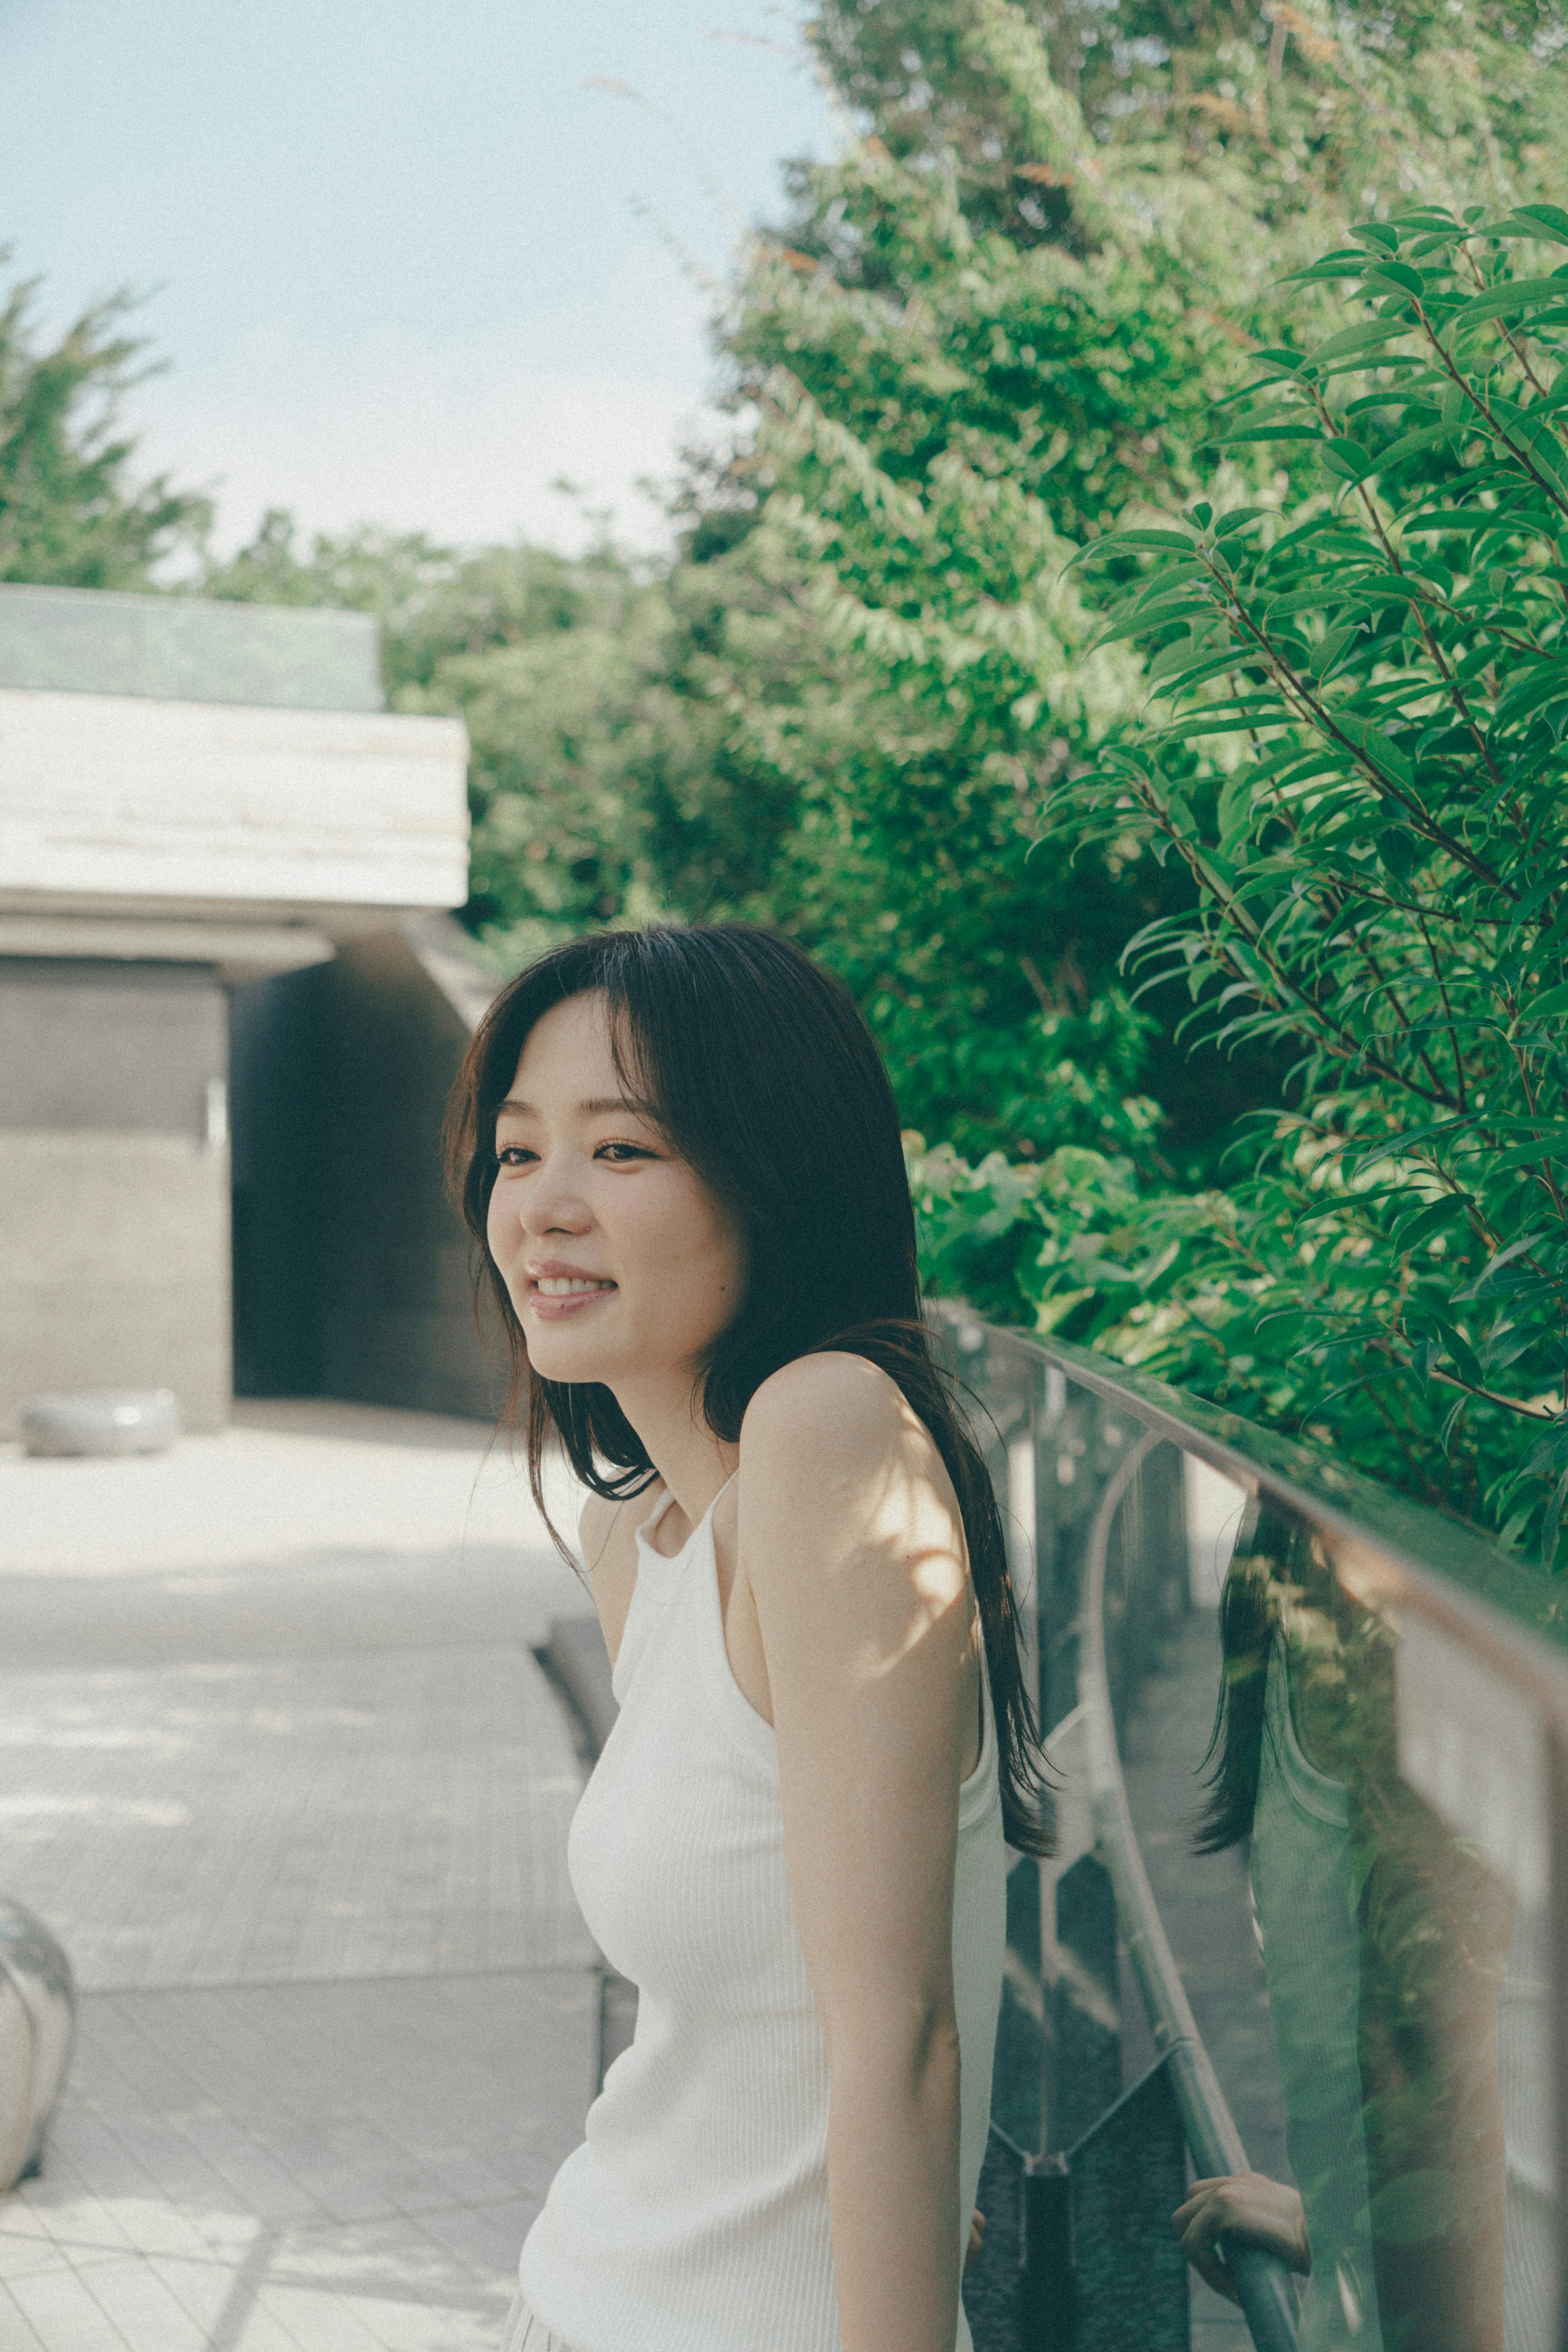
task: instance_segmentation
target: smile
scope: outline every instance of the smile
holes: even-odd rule
[[[606,1279],[570,1277],[537,1277],[534,1286],[539,1295],[549,1297],[562,1297],[580,1294],[589,1294],[615,1289],[616,1286],[612,1281]]]

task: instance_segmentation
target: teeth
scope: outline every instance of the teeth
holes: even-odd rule
[[[538,1277],[535,1286],[540,1295],[548,1297],[561,1297],[581,1293],[607,1290],[615,1286],[612,1281],[585,1278]]]

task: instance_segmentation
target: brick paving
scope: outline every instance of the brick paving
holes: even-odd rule
[[[597,2062],[598,1979],[565,1874],[564,1839],[580,1779],[569,1723],[528,1648],[581,1592],[554,1555],[516,1473],[467,1425],[352,1407],[244,1407],[242,1426],[148,1464],[0,1462],[0,1885],[41,1913],[70,1949],[82,1988],[79,2043],[42,2177],[0,2201],[0,2352],[494,2352],[526,2226],[581,2126]]]
[[[169,1668],[37,1673],[0,1677],[0,1840],[5,1891],[43,1916],[66,1945],[83,1990],[219,1985],[591,1964],[566,1879],[565,1842],[580,1777],[553,1699],[528,1650],[508,1645],[186,1664]]]

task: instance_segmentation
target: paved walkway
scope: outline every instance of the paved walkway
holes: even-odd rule
[[[525,2227],[581,2126],[598,2055],[595,1957],[570,1895],[563,1847],[580,1778],[568,1723],[531,1654],[553,1616],[582,1610],[582,1589],[551,1549],[520,1475],[473,1425],[336,1404],[247,1404],[230,1431],[140,1463],[34,1462],[0,1451],[0,1886],[40,1913],[70,1949],[82,1990],[80,2043],[42,2179],[0,2200],[0,2352],[494,2352]]]

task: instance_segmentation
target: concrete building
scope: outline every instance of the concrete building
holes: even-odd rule
[[[193,1429],[221,1425],[233,1393],[314,1393],[483,1414],[494,1382],[469,1316],[465,1235],[441,1195],[435,1139],[446,1088],[490,988],[448,912],[466,897],[465,732],[455,719],[385,712],[375,624],[357,614],[0,585],[0,1428],[38,1391],[170,1386]]]

